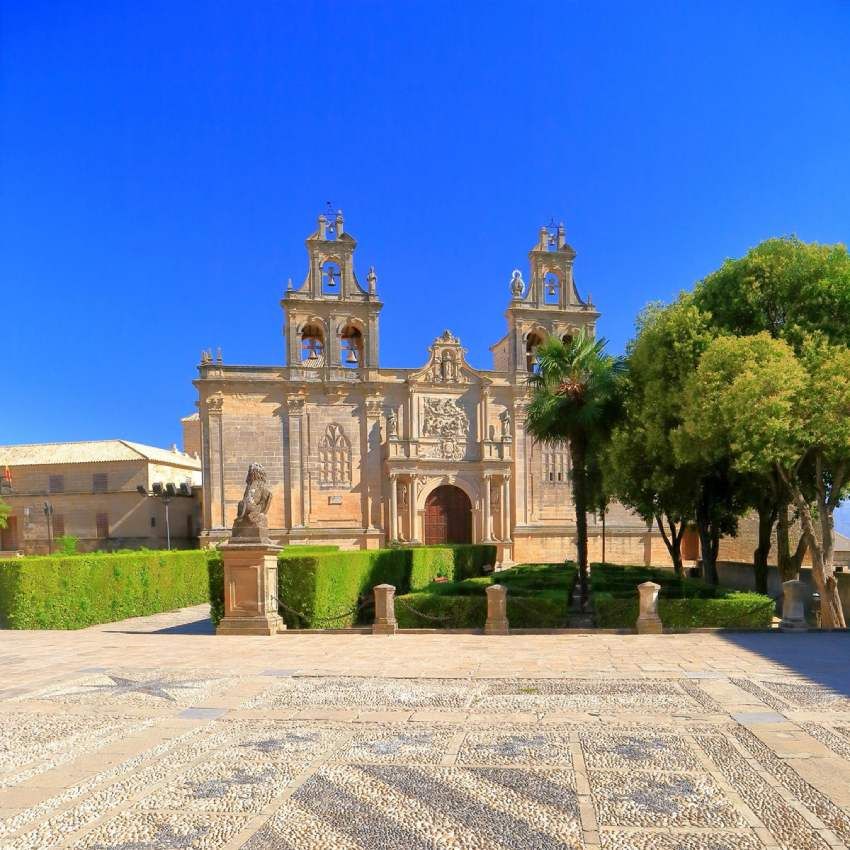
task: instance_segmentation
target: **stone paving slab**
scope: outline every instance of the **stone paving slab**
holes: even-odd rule
[[[384,636],[319,634],[216,638],[204,623],[205,609],[197,608],[73,632],[1,632],[0,658],[5,658],[0,703],[0,850],[239,850],[573,850],[825,850],[850,847],[850,684],[847,635],[518,635],[495,639],[469,634]]]

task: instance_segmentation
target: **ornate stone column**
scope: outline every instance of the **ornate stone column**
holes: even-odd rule
[[[410,543],[419,543],[419,538],[417,526],[417,505],[420,477],[412,474],[410,477],[408,490],[409,510]]]
[[[226,528],[224,485],[223,474],[223,394],[217,391],[206,399],[208,437],[205,441],[208,458],[205,458],[208,467],[204,470],[205,480],[209,482],[208,496],[210,505],[204,507],[209,516],[209,528]]]
[[[485,473],[483,477],[483,541],[488,542],[492,541],[491,495],[490,493],[491,477],[489,473]]]
[[[390,484],[391,488],[390,495],[390,538],[391,542],[398,542],[398,485],[396,473],[390,473]]]
[[[305,407],[305,398],[299,394],[287,397],[288,427],[288,452],[290,516],[292,527],[303,528],[306,524],[306,508],[304,496],[304,485],[305,479],[302,461],[303,450],[304,430],[303,420]]]
[[[503,475],[502,482],[502,495],[501,499],[502,521],[502,540],[505,542],[512,542],[511,533],[510,489],[510,473]]]
[[[372,396],[365,399],[364,429],[362,436],[361,469],[363,527],[373,531],[378,526],[382,526],[381,515],[381,479],[382,447],[380,435],[380,419],[383,409],[382,397]]]

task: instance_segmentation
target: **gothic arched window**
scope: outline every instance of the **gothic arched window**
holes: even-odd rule
[[[301,334],[301,364],[306,367],[316,368],[324,364],[324,334],[321,325],[310,323],[303,327]]]
[[[330,488],[350,487],[352,474],[352,455],[350,442],[338,424],[332,423],[327,426],[325,433],[319,443],[320,486]]]
[[[543,463],[543,481],[548,484],[566,484],[569,480],[569,462],[568,447],[565,442],[544,445],[542,457]]]

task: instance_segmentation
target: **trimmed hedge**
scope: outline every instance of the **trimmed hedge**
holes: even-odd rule
[[[343,628],[372,621],[372,589],[376,584],[387,583],[394,585],[399,595],[426,587],[439,575],[454,580],[482,574],[484,564],[495,563],[496,547],[492,545],[455,545],[457,546],[392,548],[376,550],[339,551],[334,547],[289,546],[279,555],[278,594],[281,615],[289,628]],[[217,624],[223,615],[223,566],[219,555],[209,561],[209,594],[213,623]]]
[[[712,628],[770,628],[775,610],[775,602],[767,596],[754,593],[733,591],[692,579],[682,579],[669,571],[633,566],[616,566],[608,564],[592,564],[591,569],[591,589],[595,623],[600,628],[634,628],[639,612],[637,585],[646,581],[653,581],[661,586],[658,603],[658,612],[665,629]]]
[[[396,597],[396,617],[401,628],[482,628],[486,619],[486,587],[497,583],[507,587],[507,614],[511,628],[563,628],[568,624],[570,598],[576,577],[576,569],[572,563],[522,565],[489,576],[470,578],[461,581],[431,584],[425,590]]]
[[[208,597],[208,553],[196,550],[134,552],[125,554],[93,553],[83,555],[28,557],[0,561],[0,628],[27,629],[79,629],[87,626],[157,613],[204,602]]]

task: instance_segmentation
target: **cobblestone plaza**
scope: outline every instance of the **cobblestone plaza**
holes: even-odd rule
[[[407,634],[390,637],[348,633],[218,638],[206,633],[201,608],[73,632],[5,632],[0,650],[0,846],[3,850],[229,848],[299,850],[415,850],[604,848],[608,850],[811,850],[850,847],[850,706],[846,634],[527,635]]]

